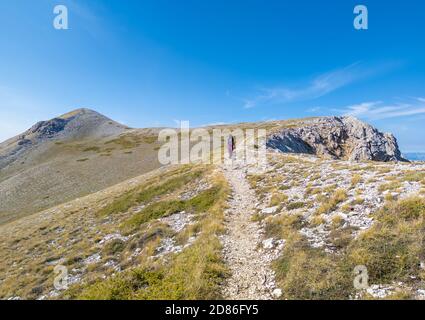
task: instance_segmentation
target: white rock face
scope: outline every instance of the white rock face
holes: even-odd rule
[[[285,153],[295,153],[314,154],[324,156],[333,159],[341,159],[343,158],[354,161],[364,160],[385,161],[405,161],[401,155],[396,139],[392,134],[379,132],[377,129],[353,117],[324,117],[302,124],[296,128],[289,128],[282,131],[269,137],[267,144],[268,148],[275,149]]]

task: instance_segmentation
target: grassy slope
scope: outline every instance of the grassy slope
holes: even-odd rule
[[[311,248],[302,236],[297,232],[300,222],[294,217],[287,216],[275,221],[269,221],[268,229],[283,233],[288,240],[281,258],[275,264],[278,280],[283,290],[285,299],[347,299],[355,295],[356,291],[353,285],[353,271],[355,266],[360,265],[367,266],[370,284],[387,284],[396,281],[411,282],[411,276],[423,278],[425,275],[419,266],[424,256],[423,237],[425,210],[425,198],[414,197],[397,202],[390,202],[375,214],[376,222],[373,227],[363,233],[356,239],[352,239],[347,231],[345,235],[347,241],[342,251],[338,254],[327,253],[320,249]],[[397,297],[409,298],[409,292],[398,292]]]
[[[59,142],[49,142],[41,148],[33,152],[30,157],[24,158],[21,163],[16,163],[0,172],[0,224],[16,219],[103,189],[130,178],[150,171],[159,167],[160,165],[157,159],[157,142],[149,132],[135,130],[121,136],[102,139]]]
[[[215,176],[213,180],[214,187],[187,201],[180,201],[176,208],[168,202],[156,203],[125,222],[125,228],[130,227],[133,231],[151,219],[160,215],[166,215],[172,212],[186,210],[199,214],[204,213],[190,231],[198,234],[196,241],[182,252],[172,257],[165,263],[161,261],[154,262],[147,260],[136,268],[111,278],[107,281],[100,281],[90,285],[74,289],[71,294],[72,298],[93,299],[215,299],[220,298],[220,285],[226,275],[226,269],[221,259],[221,245],[217,237],[223,230],[223,212],[228,191],[226,183],[223,178]]]
[[[423,195],[425,184],[425,172],[408,169],[410,165],[402,165],[399,173],[393,164],[366,163],[358,165],[341,162],[333,162],[329,168],[329,173],[324,173],[327,163],[305,161],[301,159],[288,156],[278,156],[279,160],[275,164],[275,170],[281,167],[287,168],[280,174],[272,171],[264,175],[249,176],[251,184],[270,206],[278,206],[281,213],[272,217],[256,216],[256,219],[264,219],[266,236],[286,240],[285,247],[280,257],[274,264],[278,282],[283,291],[283,299],[348,299],[358,294],[353,285],[354,275],[353,271],[355,266],[362,265],[367,266],[369,277],[369,285],[377,284],[388,285],[402,281],[403,286],[387,298],[412,298],[414,289],[419,287],[425,279],[425,274],[419,264],[425,259],[424,238],[425,199]],[[386,204],[371,214],[375,222],[368,230],[360,231],[344,223],[341,212],[349,213],[355,206],[368,206],[363,197],[362,190],[374,184],[382,197],[385,190],[401,193],[405,183],[418,183],[423,185],[418,195],[399,200],[389,194],[385,195]],[[314,248],[301,231],[307,228],[314,228],[321,225],[328,233],[326,246],[333,251],[326,251],[322,248]],[[305,191],[304,197],[297,191],[294,197],[287,197],[295,187]],[[312,212],[310,219],[305,217],[306,209]],[[362,298],[372,298],[365,293]],[[295,206],[294,202],[305,204]],[[354,233],[359,233],[358,237],[354,237]],[[356,186],[362,183],[361,189]]]
[[[15,296],[34,299],[53,291],[54,265],[61,264],[67,265],[71,277],[78,278],[78,282],[60,297],[67,298],[96,299],[126,299],[130,298],[147,299],[178,298],[194,299],[199,298],[216,298],[220,296],[219,285],[227,273],[221,259],[221,248],[217,235],[222,232],[223,211],[228,191],[226,183],[221,176],[210,167],[194,166],[179,166],[150,173],[130,180],[105,190],[0,227],[0,298]],[[159,219],[182,210],[193,214],[193,222],[177,233]],[[157,255],[163,239],[174,239],[176,245],[187,246],[180,254]],[[104,242],[105,237],[112,234],[121,234],[126,240],[116,239]],[[202,182],[208,186],[193,193]],[[104,276],[108,277],[108,281],[98,281]],[[98,260],[88,263],[90,259],[97,256]],[[124,271],[116,276],[116,268]],[[189,192],[191,197],[181,197]],[[168,205],[177,202],[177,207]]]

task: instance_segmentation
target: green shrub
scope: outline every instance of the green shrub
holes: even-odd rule
[[[126,245],[125,242],[119,239],[113,239],[105,245],[104,249],[103,249],[106,254],[109,255],[113,256],[123,251]]]
[[[189,211],[195,213],[200,213],[205,212],[215,204],[216,196],[219,191],[217,187],[213,187],[202,192],[198,195],[186,201],[180,200],[159,201],[148,206],[122,224],[123,229],[133,229],[149,221],[174,214],[183,211]]]
[[[130,208],[139,204],[148,202],[159,196],[163,196],[182,187],[201,176],[203,170],[196,170],[192,172],[189,172],[167,179],[163,182],[152,186],[139,188],[128,192],[119,197],[99,211],[97,215],[103,216],[118,213],[125,212],[130,209]]]
[[[303,202],[292,202],[290,203],[286,206],[287,210],[293,210],[301,208],[305,206],[305,203]]]

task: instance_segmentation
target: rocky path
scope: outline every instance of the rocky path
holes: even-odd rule
[[[255,194],[251,189],[246,179],[246,174],[244,168],[238,165],[224,165],[222,169],[233,191],[231,199],[229,201],[229,208],[226,212],[226,227],[227,231],[222,240],[225,260],[231,272],[231,275],[223,289],[223,294],[226,299],[266,300],[273,298],[273,292],[275,288],[274,273],[270,268],[268,258],[259,249],[262,243],[262,228],[257,222],[253,222],[251,218],[255,211],[255,205],[257,201]]]

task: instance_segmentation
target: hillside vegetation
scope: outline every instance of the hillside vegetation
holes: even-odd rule
[[[185,299],[220,298],[219,285],[227,274],[221,259],[221,246],[217,237],[223,230],[223,213],[228,193],[227,185],[220,174],[210,167],[184,166],[155,172],[135,178],[103,191],[17,221],[0,228],[1,251],[0,280],[0,297],[43,298],[124,299],[136,298],[151,299],[163,299],[168,298]],[[56,291],[53,286],[54,268],[58,264],[64,264],[70,271],[70,281],[72,285],[67,292]]]
[[[146,299],[425,299],[425,219],[425,162],[409,163],[402,158],[395,138],[351,117],[330,117],[227,125],[214,127],[228,130],[250,128],[267,129],[267,163],[247,164],[237,156],[222,164],[160,165],[157,158],[160,145],[157,140],[159,129],[130,129],[88,109],[79,109],[54,119],[38,123],[21,135],[0,144],[0,299],[103,299],[107,300]],[[68,288],[57,288],[58,266],[66,268]],[[360,275],[362,287],[356,285]]]

